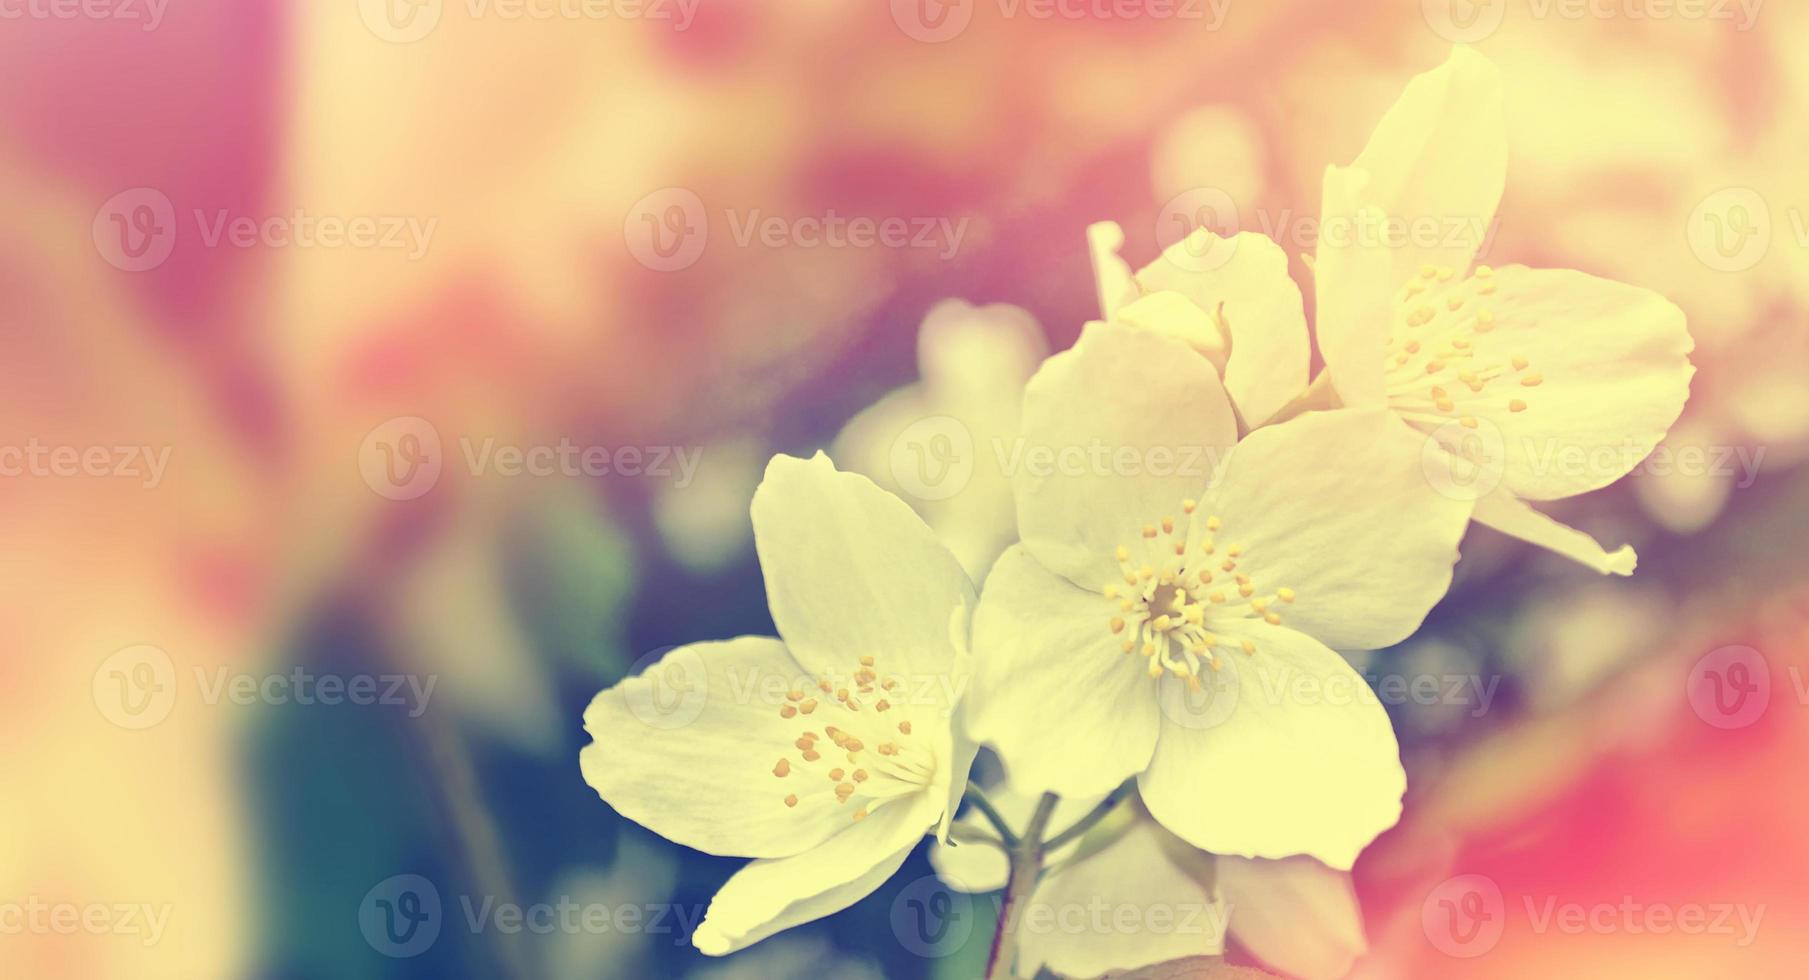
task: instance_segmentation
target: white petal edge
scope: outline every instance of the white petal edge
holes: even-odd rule
[[[816,848],[787,858],[754,861],[735,873],[718,892],[692,938],[693,945],[706,955],[722,956],[744,948],[781,931],[841,911],[870,894],[899,869],[935,817],[943,802],[928,794],[883,805],[863,821],[854,822]]]
[[[1588,534],[1564,524],[1536,510],[1529,504],[1503,489],[1498,489],[1477,502],[1474,515],[1475,521],[1500,532],[1550,551],[1589,567],[1600,573],[1624,576],[1632,575],[1637,565],[1637,554],[1631,546],[1624,545],[1612,552],[1606,550]]]

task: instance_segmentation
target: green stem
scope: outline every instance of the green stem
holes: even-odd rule
[[[1040,874],[1044,852],[1042,837],[1058,799],[1054,793],[1044,793],[1023,835],[1009,851],[1009,873],[989,958],[987,973],[989,980],[1012,977],[1017,951],[1019,909],[1029,897]]]
[[[1116,808],[1130,793],[1134,784],[1134,777],[1123,783],[1077,822],[1042,845],[1045,852],[1051,852],[1072,841],[1078,839]]]
[[[1017,847],[1019,840],[1003,817],[988,800],[980,786],[970,781],[967,787],[966,797],[987,819],[993,826],[999,835],[1000,840],[1008,852]]]

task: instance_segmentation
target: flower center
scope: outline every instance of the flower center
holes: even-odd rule
[[[1469,277],[1459,278],[1452,268],[1427,265],[1403,287],[1397,298],[1397,316],[1386,351],[1385,384],[1390,407],[1406,419],[1438,427],[1454,419],[1467,428],[1479,427],[1477,412],[1523,412],[1529,407],[1525,397],[1543,381],[1525,357],[1512,354],[1497,356],[1482,337],[1494,330],[1495,318],[1488,305],[1497,288],[1492,267],[1481,265]]]
[[[878,676],[874,656],[862,656],[859,669],[847,683],[839,685],[829,677],[818,678],[815,690],[792,689],[777,712],[785,720],[802,719],[795,755],[780,757],[772,771],[776,777],[828,780],[809,783],[783,797],[786,807],[796,807],[802,797],[833,791],[838,805],[854,804],[852,820],[863,820],[874,806],[894,798],[915,793],[929,786],[936,769],[934,752],[923,735],[914,736],[909,713],[893,701],[901,681]]]
[[[1296,592],[1283,586],[1262,595],[1251,574],[1240,569],[1240,560],[1247,561],[1243,547],[1234,543],[1221,547],[1218,541],[1224,523],[1215,515],[1179,528],[1172,515],[1142,529],[1145,551],[1156,556],[1149,564],[1132,564],[1133,550],[1128,544],[1117,547],[1115,556],[1122,570],[1122,582],[1107,583],[1102,594],[1117,605],[1108,625],[1125,654],[1139,654],[1147,659],[1150,677],[1160,677],[1165,671],[1185,681],[1191,690],[1200,690],[1200,669],[1221,670],[1218,648],[1235,646],[1248,655],[1256,653],[1256,643],[1246,638],[1233,641],[1212,632],[1235,620],[1260,618],[1272,626],[1282,623],[1274,604],[1295,602]],[[1190,499],[1182,502],[1182,515],[1193,516],[1198,503]],[[1190,544],[1190,531],[1197,527],[1202,533],[1197,544]]]

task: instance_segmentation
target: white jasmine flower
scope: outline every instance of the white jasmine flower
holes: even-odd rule
[[[870,893],[898,868],[927,829],[943,827],[964,790],[975,748],[952,730],[953,709],[965,683],[965,629],[974,589],[956,561],[909,508],[861,476],[839,472],[822,453],[808,461],[778,455],[771,461],[752,505],[754,534],[779,639],[751,636],[678,648],[649,670],[600,693],[585,714],[592,741],[580,757],[584,777],[615,810],[674,841],[712,854],[755,857],[719,890],[692,942],[710,956],[727,954],[782,930],[839,911]]]
[[[1383,219],[1403,222],[1408,232],[1392,244],[1370,236],[1320,237],[1316,265],[1318,337],[1331,383],[1347,407],[1386,407],[1456,456],[1497,471],[1499,487],[1478,486],[1475,520],[1608,573],[1631,574],[1637,557],[1628,546],[1609,554],[1591,538],[1536,511],[1527,502],[1568,497],[1606,486],[1627,473],[1665,436],[1689,396],[1691,342],[1681,310],[1655,292],[1573,271],[1472,265],[1502,193],[1508,163],[1499,72],[1485,57],[1459,46],[1443,66],[1413,79],[1350,168],[1330,167],[1325,177],[1322,227],[1378,227]],[[1412,230],[1430,223],[1451,233],[1426,235]],[[1588,465],[1566,465],[1581,452]]]
[[[972,735],[997,747],[1021,788],[1079,796],[1103,794],[1133,773],[1151,813],[1183,839],[1213,853],[1269,858],[1308,853],[1347,870],[1362,847],[1397,819],[1405,780],[1388,717],[1350,666],[1330,648],[1370,650],[1409,636],[1447,587],[1470,505],[1435,493],[1418,469],[1420,442],[1395,416],[1380,410],[1317,412],[1253,432],[1228,455],[1217,478],[1200,462],[1230,451],[1236,431],[1231,407],[1211,365],[1170,338],[1116,324],[1092,324],[1073,349],[1051,357],[1026,387],[1023,426],[1029,443],[1051,447],[1056,459],[1111,457],[1104,469],[1045,473],[1025,468],[1014,476],[1021,544],[1005,552],[988,579],[974,622],[975,687],[968,714]],[[1234,709],[1208,726],[1186,711],[1187,698],[1234,689]],[[1300,696],[1301,684],[1323,696]]]

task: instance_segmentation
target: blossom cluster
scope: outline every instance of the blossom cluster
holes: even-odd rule
[[[939,306],[922,327],[923,384],[892,395],[851,422],[830,456],[773,458],[751,503],[755,537],[777,638],[747,636],[681,648],[652,669],[600,693],[587,711],[583,776],[616,811],[687,847],[754,859],[722,887],[692,941],[717,956],[850,906],[877,889],[930,833],[938,874],[965,891],[1017,887],[1030,905],[1079,907],[1116,898],[1213,909],[1217,928],[1148,935],[1097,929],[1026,931],[1001,970],[1081,976],[1224,951],[1227,933],[1269,967],[1302,976],[1342,975],[1363,944],[1347,874],[1365,847],[1399,819],[1407,780],[1389,717],[1377,699],[1291,696],[1365,685],[1341,652],[1381,649],[1409,638],[1448,589],[1466,530],[1474,521],[1607,574],[1632,574],[1636,557],[1553,520],[1532,505],[1595,490],[1625,475],[1667,434],[1689,395],[1691,341],[1680,309],[1652,292],[1575,271],[1477,264],[1475,237],[1322,236],[1303,261],[1314,315],[1281,247],[1262,234],[1197,230],[1133,272],[1117,225],[1102,222],[1087,231],[1100,309],[1071,348],[1048,356],[1034,321],[1014,307]],[[1445,64],[1412,80],[1353,163],[1326,169],[1320,222],[1326,227],[1489,226],[1504,190],[1509,152],[1498,71],[1482,56],[1459,46]],[[985,467],[969,441],[959,493],[910,493],[909,476],[882,460],[898,432],[944,414],[1056,459],[1201,457],[1210,467]],[[1551,468],[1533,447],[1607,447],[1626,465]],[[981,789],[970,772],[983,746],[996,754],[1006,777]],[[921,460],[949,464],[950,445],[916,444]],[[1011,882],[1024,853],[1036,857],[1035,881]]]

